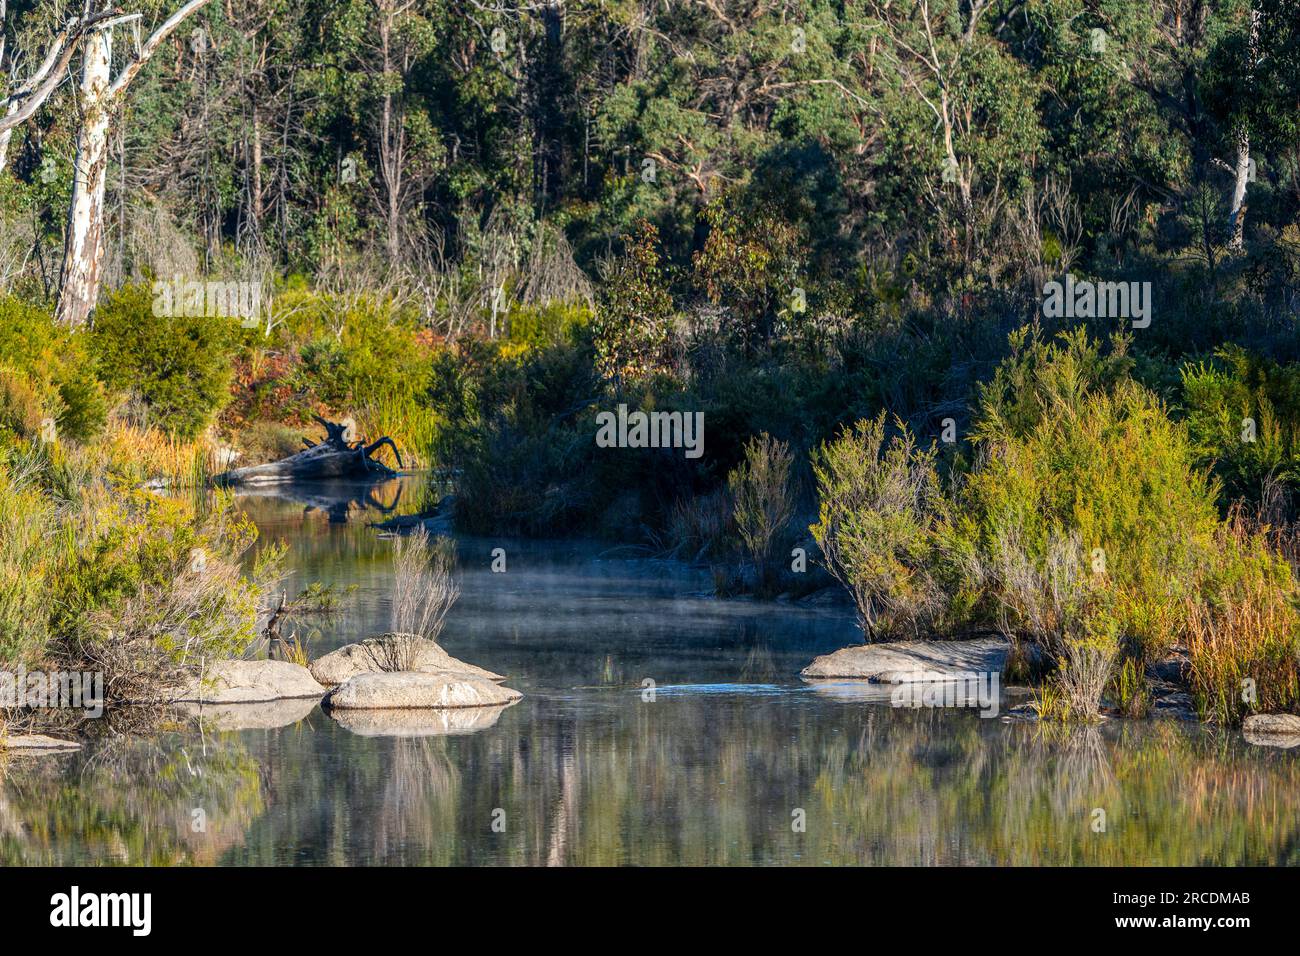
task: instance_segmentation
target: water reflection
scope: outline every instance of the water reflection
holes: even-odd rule
[[[784,695],[665,695],[650,704],[627,692],[600,691],[580,700],[530,699],[506,710],[493,728],[463,736],[367,737],[320,715],[292,728],[212,735],[205,743],[185,734],[47,762],[10,761],[0,791],[0,863],[636,864],[1295,864],[1300,833],[1300,766],[1293,757],[1162,722],[1063,733],[960,714],[903,710],[794,692]],[[207,832],[193,831],[193,812],[205,809]],[[806,833],[791,828],[794,810],[804,810]],[[1093,832],[1098,807],[1106,812],[1106,832]]]
[[[675,566],[610,558],[599,545],[460,541],[461,601],[449,619],[445,641],[450,653],[504,674],[528,696],[516,705],[475,716],[348,714],[346,723],[330,719],[311,703],[294,702],[306,716],[204,710],[201,721],[151,739],[116,739],[61,758],[12,758],[0,770],[0,863],[445,864],[1148,864],[1300,864],[1300,753],[1262,748],[1173,723],[1118,722],[1075,733],[979,717],[971,711],[892,708],[888,689],[841,681],[806,685],[793,676],[810,657],[853,640],[852,622],[833,613],[707,599],[701,574]],[[297,579],[359,584],[340,620],[322,623],[315,652],[386,628],[392,545],[356,520],[340,524],[291,502],[260,498],[249,506],[269,535],[290,540]],[[507,548],[508,572],[490,572],[491,548]],[[791,826],[797,809],[807,821],[804,833]]]

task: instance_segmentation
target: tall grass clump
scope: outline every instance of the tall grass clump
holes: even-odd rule
[[[886,440],[886,419],[883,413],[873,419],[860,421],[814,451],[812,466],[819,496],[819,521],[810,529],[832,575],[848,589],[856,607],[859,625],[869,642],[908,635],[920,637],[940,618],[946,601],[937,573],[936,534],[946,511],[935,464],[935,448],[920,450],[912,434],[899,422],[899,433]]]
[[[81,450],[83,456],[93,461],[96,469],[101,469],[112,479],[133,485],[149,483],[169,488],[184,488],[199,489],[207,487],[212,476],[222,470],[212,444],[204,438],[186,440],[152,427],[142,427],[114,420],[100,441]]]
[[[1119,625],[1114,609],[1115,597],[1103,575],[1088,566],[1078,533],[1053,533],[1042,556],[1031,553],[1016,528],[1002,529],[991,556],[991,572],[996,581],[1003,633],[1015,637],[1026,632],[1055,661],[1056,669],[1045,691],[1040,689],[1038,704],[1040,715],[1065,719],[1093,720],[1099,713],[1101,699],[1120,650]]]
[[[404,465],[414,468],[426,468],[432,465],[442,426],[442,417],[428,404],[413,396],[386,394],[377,397],[374,401],[361,409],[358,416],[360,433],[372,441],[381,436],[389,436],[401,450]]]
[[[754,566],[757,582],[757,591],[760,596],[770,595],[777,576],[774,558],[785,538],[794,509],[794,493],[791,476],[792,457],[787,444],[764,434],[754,438],[744,446],[745,459],[728,475],[728,487],[734,506],[734,520],[737,532]]]
[[[46,579],[50,563],[50,532],[54,524],[54,505],[40,491],[35,479],[35,462],[15,449],[0,458],[0,663],[9,669],[33,665],[44,652],[49,636]]]
[[[407,536],[396,539],[394,550],[394,585],[391,614],[394,639],[381,645],[379,665],[385,671],[411,670],[417,662],[422,641],[436,641],[442,630],[447,614],[459,595],[459,588],[451,575],[454,558],[452,542],[444,537],[433,538],[422,528]]]
[[[1256,527],[1236,508],[1216,534],[1215,548],[1209,555],[1200,593],[1187,603],[1187,643],[1193,699],[1201,716],[1225,725],[1235,725],[1252,712],[1296,711],[1300,706],[1300,614],[1296,606],[1297,590],[1291,566],[1271,545],[1262,529]]]
[[[673,553],[698,562],[707,557],[719,557],[726,549],[726,542],[735,529],[735,508],[726,487],[720,487],[705,494],[680,498],[674,502],[668,516],[667,539]]]

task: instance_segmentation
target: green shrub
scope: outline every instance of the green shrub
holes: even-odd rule
[[[82,488],[77,509],[59,530],[59,545],[51,554],[49,581],[52,640],[46,654],[64,666],[104,671],[110,700],[147,698],[191,673],[206,659],[240,657],[257,637],[259,602],[273,577],[273,565],[280,552],[270,548],[248,575],[240,569],[243,555],[257,537],[252,523],[234,509],[232,496],[219,495],[202,515],[187,500],[163,498],[138,490],[109,489],[97,483]]]
[[[44,407],[44,413],[56,419],[58,437],[86,441],[100,433],[108,419],[108,405],[103,387],[87,346],[87,335],[83,331],[71,332],[56,325],[49,311],[11,296],[0,296],[0,364],[19,373]]]
[[[1218,521],[1214,501],[1217,485],[1198,467],[1184,426],[1170,421],[1158,399],[1131,380],[1095,375],[1097,351],[1079,336],[1011,358],[987,391],[976,418],[977,464],[965,481],[952,551],[965,557],[967,585],[993,596],[1004,592],[1006,584],[994,570],[985,581],[969,568],[982,561],[995,568],[1002,543],[1014,538],[1032,565],[1042,568],[1054,539],[1076,536],[1092,572],[1106,577],[1122,635],[1134,639],[1144,661],[1160,657],[1185,628],[1185,603]],[[1014,414],[1008,414],[1003,385],[1018,382]]]
[[[11,369],[0,368],[0,442],[7,435],[23,440],[38,437],[45,411],[41,398],[33,388],[26,377]]]
[[[103,671],[110,702],[152,696],[194,671],[203,659],[238,657],[256,640],[259,607],[274,576],[279,549],[269,548],[248,573],[243,570],[243,556],[257,535],[251,523],[234,508],[232,496],[219,495],[200,510],[190,500],[158,497],[140,490],[126,489],[109,479],[97,448],[59,444],[12,449],[0,459],[0,665],[47,665],[57,669]]]
[[[935,469],[935,449],[920,450],[910,432],[899,422],[900,433],[885,441],[885,414],[859,422],[816,450],[812,464],[819,497],[819,522],[810,528],[832,574],[850,591],[857,609],[859,624],[869,642],[905,634],[920,638],[942,615],[946,606],[938,576],[935,546],[946,508]]]
[[[202,432],[229,401],[233,358],[241,332],[237,320],[221,317],[154,316],[152,291],[144,285],[132,285],[101,297],[95,316],[92,347],[104,380],[111,389],[137,394],[146,405],[151,422],[180,439],[190,439]]]
[[[1252,354],[1238,346],[1225,346],[1217,351],[1213,362],[1203,362],[1184,368],[1182,378],[1183,399],[1191,442],[1200,462],[1207,467],[1212,466],[1223,481],[1226,500],[1244,497],[1257,501],[1267,480],[1272,479],[1293,483],[1300,479],[1300,366],[1283,366]]]
[[[284,329],[279,334],[287,346],[298,351],[302,362],[294,377],[293,387],[305,392],[334,411],[359,414],[362,409],[387,401],[423,395],[430,383],[433,350],[422,334],[415,315],[404,312],[391,302],[373,295],[333,296],[296,290],[277,297],[276,309],[288,315]]]
[[[783,544],[794,509],[794,491],[791,480],[792,457],[787,444],[765,434],[751,440],[745,447],[745,460],[728,475],[728,486],[734,506],[734,522],[738,533],[754,565],[759,596],[769,596],[776,579],[774,557]]]

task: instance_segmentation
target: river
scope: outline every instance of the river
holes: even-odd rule
[[[812,657],[857,640],[850,612],[711,598],[707,572],[590,542],[463,539],[457,540],[459,597],[441,640],[452,655],[503,674],[525,699],[470,726],[429,724],[422,736],[398,736],[341,725],[307,701],[261,729],[224,730],[216,719],[148,737],[108,739],[71,756],[11,763],[0,771],[0,864],[533,865],[917,865],[1263,865],[1300,863],[1300,752],[1251,747],[1236,735],[1165,721],[1110,721],[1092,730],[1063,730],[956,709],[892,708],[888,689],[843,682],[811,686],[796,675]],[[327,509],[286,491],[240,499],[268,540],[289,544],[290,593],[315,580],[339,588],[340,613],[299,619],[314,656],[388,628],[392,544],[366,524],[383,516],[343,494]],[[505,572],[491,570],[496,548],[505,549]],[[392,501],[391,488],[377,490],[374,501]]]

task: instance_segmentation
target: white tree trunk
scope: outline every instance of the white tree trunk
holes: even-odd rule
[[[1235,178],[1230,210],[1230,234],[1229,247],[1234,250],[1242,250],[1244,243],[1244,207],[1250,168],[1250,144],[1249,131],[1242,120],[1243,127],[1237,136],[1237,146],[1234,173]],[[1252,4],[1249,12],[1250,22],[1248,37],[1245,71],[1249,87],[1253,85],[1257,59],[1260,13]]]
[[[97,301],[105,251],[103,206],[106,185],[110,120],[130,83],[174,30],[211,0],[189,0],[156,29],[116,78],[112,78],[112,26],[138,18],[138,14],[107,19],[86,34],[83,44],[83,64],[79,95],[82,112],[65,243],[57,317],[59,321],[73,327],[86,323]]]
[[[1244,242],[1244,206],[1250,167],[1250,146],[1248,133],[1242,132],[1238,137],[1234,174],[1235,179],[1230,209],[1230,229],[1231,233],[1229,247],[1235,250],[1243,249]]]
[[[13,129],[8,129],[0,132],[0,174],[6,169],[9,149],[13,132]]]
[[[112,35],[108,28],[92,31],[85,40],[80,95],[84,118],[78,138],[72,195],[69,212],[57,316],[58,321],[72,327],[84,325],[95,305],[104,255],[103,212],[108,156],[108,129],[113,99],[108,92],[111,71]]]

